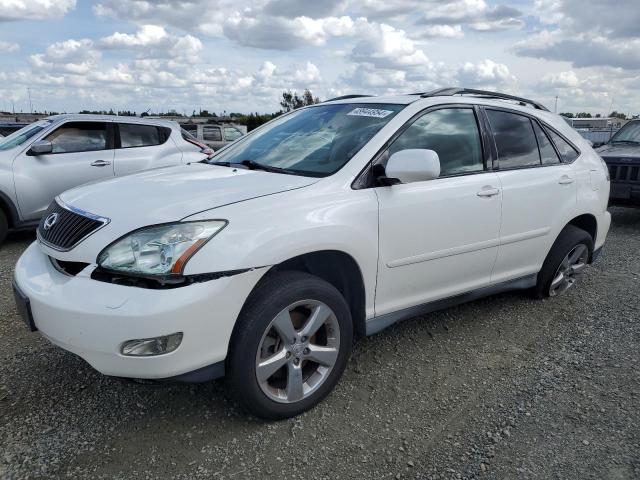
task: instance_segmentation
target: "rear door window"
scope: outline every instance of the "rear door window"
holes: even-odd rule
[[[519,168],[531,166],[537,166],[541,164],[540,155],[538,149],[538,145],[531,121],[528,117],[513,113],[488,109],[486,111],[495,140],[497,150],[499,166],[500,170],[515,168]]]
[[[120,144],[121,148],[128,148],[160,145],[162,142],[161,136],[158,127],[152,125],[130,124],[123,123],[119,124],[120,140]]]
[[[64,124],[55,130],[44,139],[51,142],[53,147],[52,153],[68,153],[105,150],[107,147],[107,124],[102,122],[69,122]]]
[[[546,130],[561,156],[563,162],[568,163],[572,162],[579,156],[579,152],[558,134],[556,134],[553,130],[548,129]]]

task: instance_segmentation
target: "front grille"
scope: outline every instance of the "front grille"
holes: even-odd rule
[[[623,182],[636,183],[640,182],[640,165],[636,164],[631,164],[613,163],[607,162],[609,170],[610,176],[611,181],[616,182]]]
[[[64,207],[54,200],[41,220],[37,230],[37,234],[40,241],[54,249],[64,251],[70,250],[88,236],[106,224],[109,220],[92,214],[68,207]]]

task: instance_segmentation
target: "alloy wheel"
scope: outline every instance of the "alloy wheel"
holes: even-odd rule
[[[589,248],[584,244],[580,243],[573,248],[565,257],[557,269],[550,286],[549,292],[549,296],[556,296],[563,293],[574,285],[578,278],[583,272],[587,265],[589,254]]]
[[[265,395],[272,400],[283,403],[291,403],[300,401],[312,395],[327,379],[338,358],[340,343],[340,327],[335,314],[332,309],[322,302],[314,300],[302,300],[294,303],[285,308],[272,320],[262,336],[256,355],[255,371],[258,384]]]

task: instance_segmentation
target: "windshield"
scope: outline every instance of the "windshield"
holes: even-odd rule
[[[623,127],[614,135],[610,141],[611,143],[620,142],[625,142],[640,143],[640,121],[636,122],[632,122],[628,123]]]
[[[301,175],[321,177],[333,174],[343,166],[386,124],[406,105],[391,104],[335,104],[316,106],[296,111],[272,122],[263,128],[239,140],[213,157],[209,163],[248,164],[257,164]]]
[[[45,120],[28,125],[16,131],[7,137],[0,139],[0,150],[7,150],[23,144],[30,138],[37,134],[49,126],[53,122],[49,120]]]

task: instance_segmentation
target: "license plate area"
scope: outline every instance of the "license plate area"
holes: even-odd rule
[[[18,313],[20,315],[30,331],[33,332],[37,331],[34,320],[29,299],[19,288],[14,281],[13,286],[14,297]]]

